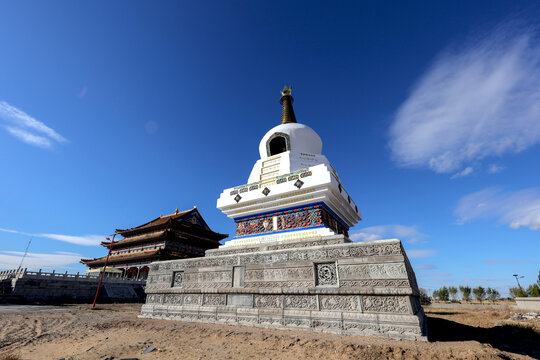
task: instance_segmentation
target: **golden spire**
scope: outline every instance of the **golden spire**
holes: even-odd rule
[[[178,206],[175,210],[175,214],[178,214],[179,213]]]
[[[281,124],[292,123],[297,123],[292,105],[294,101],[294,99],[291,94],[292,90],[292,86],[285,86],[281,92],[282,96],[280,100],[280,104],[282,105]]]

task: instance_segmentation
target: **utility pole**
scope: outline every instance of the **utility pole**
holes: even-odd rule
[[[32,238],[31,237],[28,243],[22,258],[19,266],[17,270],[17,272],[21,269],[23,262],[28,252],[28,250],[32,240]]]
[[[95,297],[91,309],[94,309],[98,298],[101,286],[108,262],[112,249],[113,246],[116,233],[115,233],[112,238],[111,243],[110,241],[109,251],[105,261],[103,269],[97,289]],[[109,237],[105,239],[109,240]]]

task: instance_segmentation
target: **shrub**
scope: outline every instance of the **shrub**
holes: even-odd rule
[[[500,299],[500,293],[495,289],[491,289],[493,288],[488,287],[486,291],[488,299],[492,301],[496,301],[496,300]]]
[[[467,286],[459,286],[459,289],[462,294],[462,299],[466,301],[469,301],[471,296],[471,288]]]
[[[513,288],[509,288],[510,295],[512,298],[521,297],[526,297],[529,295],[520,287],[511,287]]]
[[[538,284],[532,284],[527,288],[526,292],[528,296],[533,297],[540,297],[540,288]]]
[[[458,298],[458,289],[456,287],[452,286],[451,286],[447,288],[450,296],[452,300],[452,301],[456,301]]]
[[[449,299],[449,292],[447,287],[445,285],[438,290],[438,296],[439,300],[444,301],[448,301]]]
[[[485,299],[486,295],[486,291],[483,287],[479,286],[478,287],[473,289],[472,291],[476,299],[480,301],[481,302]]]
[[[419,289],[420,293],[420,301],[421,305],[429,305],[433,302],[432,301],[431,297],[429,297],[426,290],[422,288]]]

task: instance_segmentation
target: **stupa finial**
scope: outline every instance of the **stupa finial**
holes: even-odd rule
[[[296,119],[292,105],[294,101],[294,99],[291,94],[292,90],[292,86],[285,86],[281,92],[282,96],[280,100],[280,104],[282,105],[281,124],[296,123]]]

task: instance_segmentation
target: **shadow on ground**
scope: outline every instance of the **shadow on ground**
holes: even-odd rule
[[[500,350],[529,356],[535,358],[540,358],[540,334],[536,333],[533,329],[516,325],[504,325],[487,328],[477,327],[461,324],[453,321],[435,317],[428,316],[428,337],[429,341],[438,341],[442,342],[449,341],[477,341],[484,344],[488,344]]]

